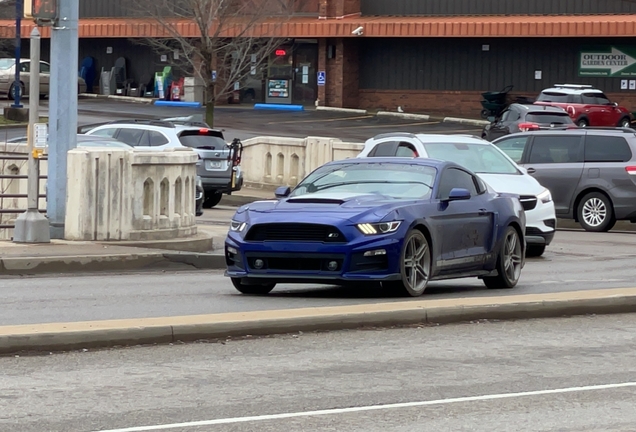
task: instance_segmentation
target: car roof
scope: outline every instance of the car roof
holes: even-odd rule
[[[372,142],[376,140],[387,138],[407,138],[416,139],[424,143],[456,143],[477,144],[488,145],[490,142],[477,137],[469,135],[455,135],[439,134],[417,133],[417,134],[401,132],[397,132],[393,133],[387,133],[378,135],[368,140],[367,142]]]
[[[455,163],[431,158],[425,158],[417,157],[419,158],[403,157],[363,157],[361,158],[353,158],[329,162],[325,165],[335,165],[373,163],[388,163],[402,165],[416,165],[433,167],[434,168],[441,169],[447,166],[455,166],[466,169]]]
[[[575,134],[582,135],[586,134],[593,135],[600,135],[632,134],[636,135],[636,130],[629,128],[619,128],[587,127],[585,128],[557,128],[546,130],[540,130],[521,132],[506,135],[495,140],[492,142],[496,142],[505,139],[517,136],[560,134],[577,135]]]
[[[554,93],[558,93],[572,95],[578,95],[584,93],[603,93],[601,90],[589,85],[569,84],[555,84],[553,87],[542,90],[542,93],[549,92]]]

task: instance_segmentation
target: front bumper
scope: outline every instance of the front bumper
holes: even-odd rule
[[[556,217],[554,203],[551,201],[545,204],[538,199],[536,206],[531,210],[525,210],[526,220],[526,243],[529,245],[549,245],[552,241],[554,237],[556,228]]]
[[[363,237],[349,243],[337,244],[302,242],[245,242],[235,233],[229,233],[225,245],[225,257],[227,268],[225,276],[250,280],[256,280],[260,283],[270,282],[279,283],[307,283],[340,284],[352,282],[401,280],[399,261],[402,239],[395,236],[383,236],[376,239]],[[384,255],[364,256],[366,252],[385,250]],[[257,260],[262,261],[262,266],[258,269]],[[329,268],[330,264],[336,263],[335,268]]]

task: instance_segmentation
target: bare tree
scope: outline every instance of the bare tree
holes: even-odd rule
[[[144,43],[153,47],[158,53],[169,55],[172,63],[201,80],[206,90],[206,122],[212,126],[214,122],[214,106],[219,99],[231,93],[236,83],[240,85],[248,75],[255,73],[271,54],[285,39],[280,37],[274,37],[277,29],[297,11],[302,9],[303,0],[133,0],[137,14],[144,16],[157,25],[158,29],[166,37],[152,38],[145,38]],[[196,34],[183,34],[184,23],[195,25]],[[172,53],[178,50],[179,59],[172,60]]]

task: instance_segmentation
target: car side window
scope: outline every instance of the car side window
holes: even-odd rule
[[[106,128],[94,132],[90,134],[90,135],[94,136],[107,137],[113,138],[117,130],[117,128]]]
[[[413,145],[409,143],[401,142],[398,147],[396,151],[395,156],[400,157],[418,157],[418,153]]]
[[[384,143],[377,144],[371,151],[368,156],[371,157],[390,157],[395,156],[397,148],[399,144],[398,142],[382,142]]]
[[[504,139],[493,144],[501,150],[516,163],[520,163],[522,159],[526,145],[528,141],[528,137],[524,136]]]
[[[448,168],[443,173],[441,177],[437,195],[439,199],[447,199],[449,196],[452,189],[457,188],[463,188],[469,190],[472,197],[479,194],[477,187],[477,179],[467,172],[456,168]]]
[[[582,97],[582,102],[585,104],[597,104],[597,94],[595,93],[585,93],[581,95]]]
[[[581,147],[581,136],[572,136],[554,135],[552,136],[535,136],[533,142],[529,158],[529,163],[545,164],[546,163],[572,163],[583,162]]]
[[[581,95],[573,94],[568,97],[568,103],[581,104],[583,103],[582,97]]]
[[[138,146],[143,135],[145,131],[141,129],[121,128],[117,136],[118,140],[132,146]]]
[[[41,62],[40,65],[40,73],[50,74],[50,67],[47,63]]]
[[[149,141],[149,145],[152,146],[161,146],[169,143],[169,141],[162,133],[154,131],[149,131],[148,133]]]
[[[20,63],[19,65],[19,69],[21,73],[28,72],[30,72],[30,64],[28,63]]]
[[[585,162],[626,162],[632,159],[632,153],[626,140],[622,137],[594,135],[588,135],[585,140]]]
[[[602,93],[597,93],[596,96],[596,103],[600,105],[611,105],[611,102],[607,96]]]

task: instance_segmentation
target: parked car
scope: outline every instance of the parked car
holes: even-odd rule
[[[546,247],[552,242],[556,228],[556,218],[554,205],[550,192],[511,160],[508,156],[487,141],[469,135],[453,135],[390,133],[377,136],[366,141],[364,149],[357,157],[411,157],[434,158],[456,163],[469,169],[498,192],[518,194],[526,213],[526,226],[527,256],[537,257],[543,254]]]
[[[510,135],[497,140],[492,143],[506,153],[551,192],[558,217],[577,221],[587,231],[609,231],[617,220],[629,220],[636,223],[636,130],[627,128],[621,129],[588,128],[582,129],[555,131],[532,131]]]
[[[580,127],[596,126],[617,127],[630,127],[632,116],[626,108],[610,101],[601,90],[589,85],[565,84],[557,84],[551,88],[543,90],[537,98],[536,105],[547,105],[560,107],[566,111],[574,122]]]
[[[14,58],[0,58],[0,94],[6,94],[9,99],[13,100],[15,93],[15,67],[16,63]],[[30,72],[31,62],[27,59],[22,59],[19,64],[20,76],[20,95],[29,96]],[[49,95],[50,87],[50,64],[40,60],[40,97],[44,97]],[[86,84],[83,78],[78,77],[78,93],[86,93]]]
[[[291,191],[289,187],[280,187],[275,194],[281,200],[259,201],[239,208],[233,217],[225,245],[227,275],[237,290],[246,294],[267,294],[279,283],[311,283],[344,284],[351,282],[380,282],[386,287],[411,296],[421,296],[430,280],[470,277],[480,277],[488,288],[513,288],[519,280],[525,261],[525,215],[517,195],[497,194],[470,171],[453,163],[428,159],[359,158],[330,162],[312,172]]]
[[[132,150],[132,147],[127,144],[122,142],[115,139],[95,136],[90,136],[78,134],[77,137],[77,147],[88,147],[111,148],[119,148],[128,149]],[[10,139],[5,142],[9,143],[22,144],[27,144],[27,137],[25,136]]]
[[[502,136],[523,131],[567,126],[576,127],[576,126],[565,110],[559,107],[531,105],[514,103],[510,105],[496,118],[490,124],[485,126],[482,132],[482,138],[491,141]]]
[[[242,144],[236,140],[230,145],[225,142],[222,131],[210,128],[204,123],[192,121],[184,121],[172,119],[163,120],[121,120],[93,125],[83,126],[77,130],[89,135],[115,138],[141,150],[161,150],[170,148],[185,147],[191,148],[198,153],[197,173],[201,178],[205,194],[204,208],[212,208],[220,202],[223,194],[230,194],[242,188],[243,178],[240,168],[240,161],[242,149]]]

